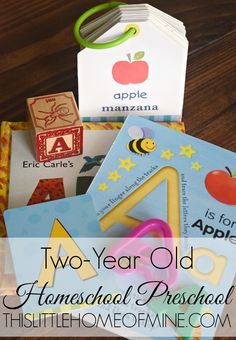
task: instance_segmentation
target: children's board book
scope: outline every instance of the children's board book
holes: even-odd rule
[[[34,205],[26,207],[21,207],[7,210],[4,214],[7,230],[7,234],[9,238],[19,238],[23,237],[34,238],[46,238],[50,237],[52,228],[56,219],[65,227],[71,237],[92,237],[94,232],[95,236],[100,233],[100,229],[99,225],[90,195],[86,194],[84,195],[76,196]],[[57,237],[63,237],[58,234]]]
[[[103,231],[116,231],[116,237],[119,231],[124,235],[124,228],[128,234],[130,229],[136,226],[142,221],[152,218],[160,218],[167,222],[171,228],[175,237],[204,237],[224,238],[226,242],[236,243],[236,154],[232,152],[195,138],[166,128],[141,117],[129,116],[125,122],[88,191],[94,200],[95,208]]]

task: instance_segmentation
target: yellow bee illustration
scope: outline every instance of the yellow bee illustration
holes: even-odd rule
[[[127,145],[128,150],[135,154],[142,155],[148,154],[154,152],[156,149],[157,144],[156,143],[153,139],[153,133],[151,129],[145,127],[143,128],[137,126],[133,126],[128,129],[128,133],[129,135],[132,139]]]

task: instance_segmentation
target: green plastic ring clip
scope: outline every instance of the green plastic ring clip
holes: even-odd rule
[[[125,5],[127,3],[121,2],[109,2],[111,3],[106,3],[95,6],[88,10],[78,18],[74,26],[73,31],[74,36],[77,42],[82,46],[94,49],[103,49],[110,48],[114,47],[123,43],[133,36],[135,35],[136,31],[135,27],[131,27],[123,34],[118,38],[112,41],[109,41],[105,43],[94,43],[90,42],[83,38],[80,34],[80,30],[81,26],[84,22],[87,19],[94,14],[104,10],[112,9],[113,8],[121,5]]]

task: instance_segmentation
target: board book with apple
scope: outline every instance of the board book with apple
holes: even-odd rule
[[[235,176],[236,162],[236,157],[234,153],[201,140],[166,128],[141,117],[129,116],[126,120],[101,167],[88,190],[92,197],[102,229],[107,230],[120,226],[127,228],[127,233],[142,221],[152,218],[161,218],[169,224],[175,237],[204,237],[223,238],[227,242],[236,243],[236,221],[235,216],[236,194],[236,180]]]

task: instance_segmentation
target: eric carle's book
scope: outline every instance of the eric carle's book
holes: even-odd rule
[[[93,181],[88,191],[93,198],[97,214],[103,230],[111,230],[115,227],[124,233],[124,228],[129,232],[131,227],[135,227],[141,221],[151,218],[161,218],[169,224],[175,237],[203,237],[224,238],[229,242],[236,242],[236,222],[235,218],[236,206],[236,155],[232,152],[195,138],[166,128],[141,117],[129,116],[117,137],[104,162]]]

